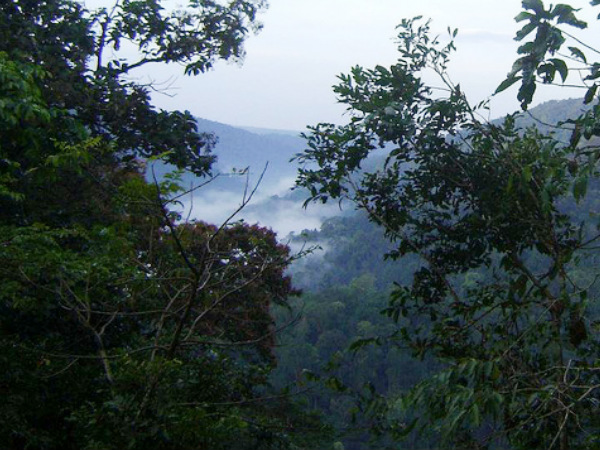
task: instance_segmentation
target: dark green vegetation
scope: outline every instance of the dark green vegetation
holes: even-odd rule
[[[326,220],[320,231],[307,232],[297,240],[320,245],[326,250],[293,263],[291,272],[294,283],[302,287],[303,295],[290,302],[294,312],[300,316],[296,325],[280,333],[277,350],[278,367],[273,373],[273,383],[283,386],[294,380],[303,384],[315,374],[321,382],[315,385],[308,384],[303,397],[307,405],[318,408],[335,428],[346,449],[364,449],[381,448],[392,441],[386,436],[373,441],[370,434],[381,426],[379,417],[371,412],[373,395],[396,396],[414,386],[425,374],[433,372],[437,364],[431,360],[424,362],[412,357],[412,352],[384,339],[396,331],[396,325],[381,312],[386,308],[393,281],[408,280],[416,268],[416,263],[399,266],[395,262],[383,260],[383,254],[393,249],[382,232],[361,213]],[[432,448],[427,439],[417,439],[413,436],[409,441],[394,444],[393,448]],[[352,344],[362,339],[378,339],[379,344],[356,351],[351,350]],[[291,318],[288,310],[278,309],[278,322],[284,323]]]
[[[519,82],[518,97],[524,109],[531,103],[537,84],[566,80],[570,72],[584,73],[585,104],[593,105],[566,123],[569,139],[534,129],[518,129],[512,116],[499,125],[480,121],[477,109],[469,104],[459,86],[451,84],[445,70],[454,46],[452,41],[443,46],[429,34],[429,25],[418,19],[404,21],[399,29],[399,61],[391,67],[355,68],[334,87],[340,101],[348,106],[350,121],[347,125],[318,124],[308,135],[308,148],[298,159],[319,167],[301,169],[298,184],[310,190],[312,201],[350,200],[383,230],[392,246],[387,255],[401,265],[418,265],[409,280],[398,279],[385,312],[397,326],[380,342],[410,349],[415,356],[439,361],[441,368],[401,396],[386,391],[386,398],[371,400],[371,409],[381,421],[378,425],[399,437],[416,431],[450,448],[595,449],[600,439],[600,396],[598,279],[598,163],[600,149],[595,143],[600,108],[596,103],[598,64],[585,59],[589,48],[567,42],[566,27],[584,27],[567,4],[545,7],[540,0],[526,0],[518,20],[526,23],[518,35],[520,57],[498,92]],[[390,149],[384,167],[378,170],[360,170],[368,155],[383,146]],[[427,71],[435,73],[446,92],[435,91],[420,77]],[[581,69],[570,69],[558,50],[570,53]]]
[[[303,296],[292,301],[293,309],[302,314],[297,326],[282,331],[277,350],[278,367],[274,372],[274,382],[283,386],[296,379],[302,381],[305,376],[305,369],[320,375],[325,381],[334,376],[341,384],[337,388],[328,381],[330,388],[312,389],[305,394],[306,402],[326,412],[325,416],[331,419],[347,449],[362,449],[383,448],[389,438],[371,439],[365,429],[386,431],[391,423],[377,423],[381,418],[381,409],[365,415],[368,407],[381,406],[388,399],[396,399],[425,378],[436,373],[444,364],[429,358],[422,361],[401,341],[387,339],[400,331],[387,316],[388,303],[394,283],[408,284],[421,264],[415,255],[404,257],[401,263],[383,256],[394,251],[395,245],[386,238],[383,229],[368,219],[364,212],[354,213],[346,203],[345,215],[326,220],[319,230],[307,231],[293,238],[292,244],[319,245],[323,250],[294,262],[290,271],[295,285],[303,289]],[[516,117],[519,128],[535,124],[540,128],[546,128],[538,121],[554,125],[587,109],[580,99],[545,102]],[[409,438],[393,444],[393,448],[428,449],[436,446],[435,432],[419,438],[413,431]],[[599,193],[595,188],[588,198],[588,203],[578,207],[570,200],[561,208],[576,208],[580,211],[597,210]],[[467,289],[483,280],[482,272],[474,271],[463,276],[460,281],[461,289]],[[290,319],[289,311],[281,309],[279,320],[283,324]],[[356,343],[375,339],[375,343],[355,351]],[[384,162],[376,157],[366,165],[373,167]],[[369,385],[374,388],[379,401],[373,403]],[[405,318],[402,325],[417,326],[417,319],[410,324]],[[584,221],[588,218],[584,212],[577,220]],[[596,305],[589,315],[598,310]]]
[[[216,60],[242,57],[242,42],[251,30],[258,28],[256,13],[265,6],[261,0],[235,1],[226,6],[211,2],[192,2],[185,12],[170,14],[156,1],[121,1],[112,9],[90,12],[74,1],[8,0],[0,3],[0,393],[0,447],[11,449],[154,449],[283,448],[309,445],[312,431],[320,431],[320,424],[269,389],[267,378],[275,363],[272,350],[275,330],[269,310],[273,303],[284,304],[295,292],[283,271],[290,261],[289,249],[277,243],[273,231],[243,224],[217,226],[199,222],[182,224],[172,209],[182,192],[176,173],[152,184],[145,181],[144,166],[158,160],[205,177],[212,171],[214,136],[197,133],[196,123],[188,112],[157,111],[149,102],[149,88],[129,80],[136,67],[153,63],[181,63],[189,75],[205,71]],[[139,60],[128,62],[113,58],[120,45],[137,48]]]
[[[243,57],[242,42],[257,27],[256,13],[266,5],[259,0],[229,2],[193,1],[185,12],[168,13],[154,0],[121,1],[112,9],[88,12],[77,2],[12,0],[0,3],[0,446],[11,449],[208,449],[331,448],[339,437],[310,411],[319,410],[345,437],[347,447],[570,449],[595,449],[600,438],[600,397],[598,275],[598,157],[597,63],[587,60],[588,47],[572,42],[560,27],[584,27],[567,4],[547,8],[538,0],[525,0],[522,15],[520,57],[498,92],[517,82],[523,108],[531,104],[537,84],[566,80],[571,72],[559,50],[570,53],[584,75],[585,109],[562,116],[563,124],[525,129],[523,120],[512,116],[502,123],[485,123],[445,73],[454,43],[442,47],[422,20],[405,20],[399,29],[400,60],[393,67],[355,68],[334,89],[351,113],[348,125],[319,124],[308,135],[299,182],[315,201],[344,200],[360,208],[360,215],[331,219],[307,238],[327,249],[292,271],[309,292],[300,298],[285,270],[294,258],[269,229],[241,224],[183,223],[175,211],[184,191],[180,171],[155,178],[146,168],[157,162],[208,179],[214,171],[214,135],[200,132],[190,113],[159,111],[150,104],[149,88],[132,81],[135,68],[152,63],[181,63],[189,75],[203,72],[217,60]],[[433,70],[447,90],[433,92],[420,73]],[[126,61],[114,56],[120,46],[137,48],[139,59]],[[366,444],[370,434],[380,438],[376,444]]]

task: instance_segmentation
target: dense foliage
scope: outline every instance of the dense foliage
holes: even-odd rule
[[[368,432],[389,433],[379,445],[393,445],[390,438],[409,437],[403,447],[595,449],[600,438],[600,400],[598,272],[599,157],[598,96],[599,63],[588,61],[587,48],[570,37],[564,26],[586,27],[569,5],[546,6],[539,0],[525,0],[520,33],[520,55],[498,93],[517,83],[523,109],[531,105],[537,85],[584,73],[585,105],[576,115],[566,112],[558,125],[532,127],[515,115],[499,123],[485,123],[445,71],[455,44],[441,45],[421,19],[405,20],[399,28],[399,61],[390,67],[354,68],[334,90],[351,113],[348,125],[319,124],[311,129],[298,184],[310,190],[312,200],[348,199],[367,214],[333,219],[305,237],[329,250],[293,268],[296,277],[312,291],[299,299],[285,270],[294,258],[269,229],[240,223],[183,222],[176,210],[184,197],[180,171],[164,174],[164,168],[174,166],[210,180],[216,137],[199,132],[190,112],[156,110],[150,100],[150,86],[140,84],[132,77],[138,67],[158,63],[179,63],[192,76],[210,68],[216,60],[243,58],[243,39],[260,28],[256,14],[267,5],[262,0],[192,1],[184,9],[169,11],[158,0],[122,0],[93,12],[71,0],[10,0],[0,3],[0,368],[0,443],[10,449],[113,449],[326,448],[337,438],[310,410],[321,410],[341,433],[356,428],[343,441],[352,448],[369,448]],[[446,90],[441,94],[425,82],[424,72],[434,72]],[[566,47],[580,67],[571,69],[559,52]],[[121,48],[133,49],[136,56],[124,58]],[[387,152],[382,165],[370,157]]]
[[[571,138],[566,142],[533,129],[518,129],[511,115],[501,125],[481,122],[476,108],[470,105],[460,87],[451,83],[445,71],[454,45],[452,40],[444,46],[430,36],[428,24],[416,19],[404,21],[399,28],[399,61],[390,67],[353,68],[350,75],[341,75],[335,90],[340,101],[348,106],[350,121],[345,125],[319,124],[307,135],[308,148],[298,159],[304,164],[297,184],[310,190],[312,200],[349,199],[366,211],[373,222],[381,226],[394,246],[388,256],[399,261],[418,258],[420,265],[408,282],[401,281],[392,293],[387,313],[398,325],[391,341],[411,348],[416,356],[438,358],[444,370],[418,384],[409,394],[388,399],[390,430],[401,436],[414,429],[439,436],[441,444],[454,448],[485,448],[496,445],[517,448],[595,448],[600,435],[597,410],[600,399],[597,276],[597,207],[598,147],[590,140],[597,135],[596,106],[571,121]],[[565,80],[569,68],[553,54],[566,42],[560,25],[584,26],[570,6],[558,5],[547,10],[539,0],[522,2],[526,11],[517,20],[530,20],[517,37],[522,40],[535,30],[535,39],[519,48],[523,55],[498,91],[522,79],[519,97],[524,107],[530,103],[537,83],[552,83],[557,73]],[[360,170],[369,155],[380,148],[390,148],[384,167],[378,170]],[[591,102],[596,94],[597,64],[588,64],[590,84],[585,102]],[[432,71],[446,88],[445,95],[433,90],[422,77]],[[572,46],[571,51],[586,63],[582,50]]]
[[[181,63],[191,75],[208,69],[215,60],[243,57],[242,42],[250,31],[258,28],[256,13],[265,6],[264,1],[192,2],[182,11],[167,12],[158,1],[117,1],[112,8],[89,12],[79,3],[67,0],[11,0],[0,3],[0,312],[0,441],[5,449],[116,449],[283,448],[310,443],[311,431],[319,431],[321,424],[269,390],[268,375],[274,366],[273,347],[275,328],[269,311],[273,303],[286,304],[288,296],[296,293],[284,271],[291,258],[288,247],[278,244],[272,230],[240,223],[212,225],[201,222],[182,223],[176,211],[183,194],[176,172],[148,184],[144,171],[159,159],[205,177],[211,172],[213,136],[198,133],[190,113],[159,111],[150,104],[149,86],[139,85],[129,76],[136,67],[152,63]],[[120,59],[119,47],[137,48],[139,60]]]
[[[330,218],[323,223],[320,230],[307,231],[294,239],[322,247],[323,251],[317,251],[292,264],[291,271],[294,282],[302,287],[303,295],[290,301],[291,311],[277,308],[276,317],[279,323],[288,323],[291,317],[297,316],[297,323],[280,333],[276,350],[278,365],[272,376],[274,384],[284,386],[293,381],[305,387],[301,396],[306,404],[324,412],[324,417],[335,429],[337,438],[349,450],[385,448],[429,449],[433,441],[415,436],[400,444],[385,436],[378,436],[380,418],[371,413],[373,396],[394,397],[408,390],[427,375],[434,372],[437,363],[431,360],[423,361],[413,358],[409,349],[403,348],[385,339],[396,331],[396,326],[381,312],[387,306],[392,281],[402,279],[408,280],[417,268],[415,264],[398,265],[391,261],[384,261],[383,254],[392,248],[380,229],[370,222],[363,213]],[[354,348],[364,340],[376,340],[379,345],[360,349]],[[307,379],[317,379],[315,384],[307,383]]]

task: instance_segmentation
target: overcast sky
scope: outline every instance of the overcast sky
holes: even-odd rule
[[[143,68],[135,74],[141,80],[170,85],[169,96],[155,93],[154,101],[157,106],[168,109],[187,109],[197,116],[233,125],[299,130],[322,121],[343,123],[343,107],[337,103],[331,87],[336,81],[336,75],[348,72],[353,65],[368,67],[393,64],[396,58],[395,27],[402,19],[420,15],[432,19],[432,28],[442,36],[447,36],[447,27],[458,28],[457,48],[450,71],[453,81],[462,85],[472,102],[484,101],[503,79],[515,59],[517,43],[512,39],[518,26],[513,19],[521,10],[521,0],[270,0],[270,7],[260,16],[265,27],[259,35],[250,37],[246,44],[247,55],[242,65],[221,62],[211,72],[194,77],[183,76],[180,66]],[[490,115],[494,118],[518,108],[513,89],[493,100]],[[538,96],[536,100],[579,95],[564,90],[555,90]],[[565,3],[591,11],[587,1],[572,0]],[[88,6],[107,1],[86,0]],[[177,0],[171,3],[182,4],[184,0]],[[598,28],[592,18],[591,26]]]

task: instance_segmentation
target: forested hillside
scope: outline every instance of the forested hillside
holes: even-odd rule
[[[278,367],[273,373],[273,380],[277,385],[284,386],[295,381],[304,382],[307,370],[318,375],[325,380],[335,377],[344,386],[341,390],[324,381],[320,387],[306,394],[306,402],[324,411],[348,449],[380,448],[386,441],[372,441],[362,427],[373,427],[372,418],[360,412],[366,408],[368,386],[372,386],[379,396],[390,398],[401,395],[440,368],[440,364],[430,360],[421,360],[414,351],[393,340],[407,321],[396,324],[390,318],[389,299],[395,285],[408,283],[423,263],[418,257],[405,258],[402,264],[384,256],[393,252],[395,246],[387,240],[382,229],[371,221],[361,212],[348,215],[326,219],[320,230],[306,231],[291,242],[319,246],[318,250],[294,263],[289,270],[295,285],[302,288],[303,295],[291,303],[292,310],[282,309],[278,311],[278,322],[284,324],[297,314],[298,323],[284,330],[279,337],[277,351]],[[589,211],[600,211],[600,190],[595,186],[585,202],[578,205],[572,198],[561,206],[563,210],[575,215],[576,222],[584,222]],[[410,439],[395,444],[396,448],[417,449],[430,449],[436,439],[411,435]],[[461,291],[465,292],[490,276],[488,271],[473,271],[461,277]],[[575,276],[592,281],[591,277],[600,262],[597,257],[591,257],[583,264],[595,268],[590,271],[583,269]],[[587,313],[590,321],[600,319],[600,304],[591,304]],[[600,294],[595,284],[587,294],[594,298]],[[357,424],[349,427],[353,410]],[[356,347],[363,340],[368,341],[366,347]],[[532,263],[533,267],[541,268],[542,264]]]
[[[365,412],[366,398],[370,398],[369,386],[380,395],[393,395],[407,390],[419,381],[435,367],[436,363],[419,361],[410,351],[398,347],[385,339],[397,332],[397,326],[384,314],[394,282],[409,280],[418,266],[418,261],[401,266],[382,257],[393,248],[384,237],[381,229],[373,224],[361,213],[327,219],[319,231],[306,232],[296,238],[291,244],[302,242],[308,247],[318,245],[320,249],[294,263],[289,270],[295,285],[303,288],[303,294],[289,304],[291,309],[278,308],[277,313],[278,323],[284,324],[296,316],[297,323],[283,330],[279,337],[276,351],[278,366],[271,376],[276,386],[285,386],[293,382],[304,384],[312,373],[321,379],[303,397],[308,405],[324,412],[327,419],[335,428],[338,439],[349,449],[379,448],[385,441],[371,442],[368,430],[372,425],[372,418]],[[398,448],[428,448],[430,443],[427,439],[419,440],[411,439]],[[362,339],[379,339],[377,345],[370,345],[360,350],[352,350],[352,345]]]

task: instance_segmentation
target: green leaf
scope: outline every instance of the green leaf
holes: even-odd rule
[[[585,55],[579,48],[575,47],[568,47],[571,52],[571,55],[576,58],[587,64],[587,59]]]
[[[549,61],[553,63],[554,66],[559,73],[564,84],[568,75],[568,69],[567,65],[564,61],[564,60],[557,58],[553,58],[549,60]]]
[[[522,3],[522,8],[532,10],[538,15],[542,14],[544,11],[544,6],[542,1],[540,0],[523,0]]]
[[[514,19],[516,22],[520,22],[526,20],[531,20],[536,17],[535,16],[535,15],[525,11],[523,11],[517,15]]]
[[[160,160],[164,160],[167,157],[173,154],[175,152],[172,150],[167,150],[169,151],[165,151],[159,154],[149,156],[147,159],[148,162],[152,162]]]
[[[593,101],[596,94],[598,88],[598,84],[594,83],[586,92],[584,99],[584,104],[588,104],[592,102]]]
[[[316,382],[320,381],[321,377],[310,370],[306,369],[303,369],[302,372],[302,376],[308,381]]]
[[[578,125],[576,125],[571,134],[571,136],[569,142],[569,146],[573,147],[574,148],[577,146],[580,141],[581,137],[581,127]],[[577,168],[577,164],[573,162],[570,163],[568,167],[569,171],[572,175],[574,174]]]
[[[449,425],[449,429],[451,433],[455,430],[458,424],[462,419],[466,412],[465,410],[454,410],[457,411],[452,414],[448,414]]]
[[[531,407],[538,401],[540,394],[539,392],[535,392],[528,396],[527,403],[529,407]]]
[[[528,105],[532,102],[534,94],[536,90],[536,83],[530,80],[526,80],[528,81],[522,83],[517,96],[517,99],[521,101],[521,108],[526,109]]]
[[[377,342],[375,338],[367,338],[365,339],[359,339],[355,341],[349,346],[349,350],[352,351],[356,351]]]
[[[577,203],[585,196],[587,192],[588,182],[588,176],[581,176],[576,179],[573,185],[573,194]]]
[[[519,296],[523,296],[526,290],[528,279],[528,277],[524,274],[523,274],[518,277],[516,281],[513,285],[513,287]]]
[[[517,82],[523,78],[520,76],[511,76],[503,81],[496,89],[494,93],[494,95],[504,91]]]
[[[339,392],[344,392],[348,389],[347,388],[344,384],[339,378],[333,376],[325,380],[325,386],[332,390],[332,391]]]
[[[515,38],[515,40],[520,41],[523,39],[539,26],[538,25],[537,23],[531,23],[524,25],[521,29],[517,31]],[[519,51],[519,53],[524,53],[521,51]]]
[[[470,417],[471,425],[478,428],[481,422],[481,417],[479,407],[475,402],[471,407],[470,413]]]
[[[552,11],[554,17],[558,16],[557,23],[564,23],[572,26],[577,28],[584,29],[587,27],[587,23],[578,19],[573,12],[578,11],[569,5],[563,4],[557,4]]]

